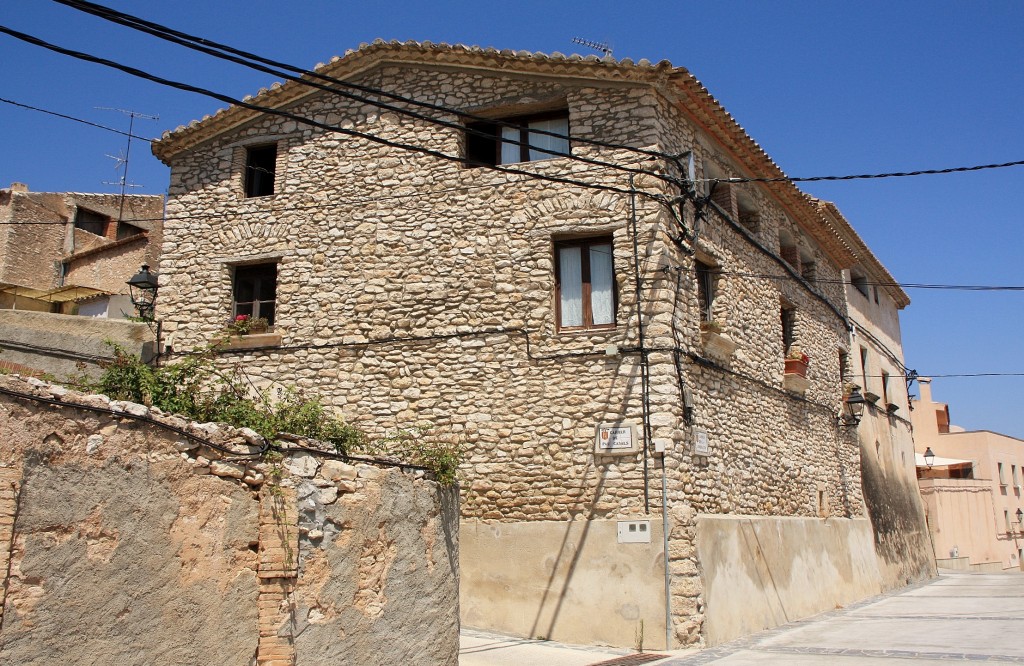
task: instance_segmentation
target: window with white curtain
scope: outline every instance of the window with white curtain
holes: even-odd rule
[[[611,237],[604,237],[556,242],[557,321],[559,330],[615,327],[616,297],[613,258],[613,246]]]
[[[466,157],[468,166],[497,165],[543,160],[570,154],[569,131],[569,115],[567,109],[553,112],[470,123],[466,125]]]

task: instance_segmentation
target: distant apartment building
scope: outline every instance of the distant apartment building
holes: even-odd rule
[[[1024,502],[1021,497],[1024,480],[1024,440],[985,430],[969,431],[951,424],[949,405],[932,400],[931,379],[921,378],[920,399],[914,401],[913,419],[919,483],[938,564],[942,566],[993,571],[1022,568],[1024,554]]]
[[[162,238],[163,196],[157,195],[134,195],[31,192],[25,184],[13,183],[8,189],[0,189],[0,308],[115,318],[135,314],[128,298],[127,280],[145,263],[157,269]]]

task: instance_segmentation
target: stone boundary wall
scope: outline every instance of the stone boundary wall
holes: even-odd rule
[[[79,316],[16,310],[0,310],[0,361],[6,362],[8,369],[27,368],[62,378],[83,371],[91,375],[99,372],[98,363],[113,359],[113,349],[107,342],[113,342],[146,360],[151,359],[156,350],[155,333],[146,323]]]
[[[344,461],[326,451],[281,450],[280,458],[261,455],[267,444],[254,431],[189,422],[145,406],[76,393],[34,378],[0,376],[0,578],[0,662],[101,664],[204,663],[273,666],[313,663],[392,664],[421,658],[432,664],[458,663],[458,611],[457,490],[441,488],[420,473]]]

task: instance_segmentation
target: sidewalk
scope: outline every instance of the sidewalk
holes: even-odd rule
[[[896,660],[925,665],[947,665],[952,661],[998,664],[1024,664],[1024,574],[943,572],[937,579],[780,627],[703,651],[690,650],[667,653],[668,657],[648,662],[653,655],[637,655],[629,650],[574,646],[493,635],[464,629],[459,666],[578,666],[651,664],[655,666],[695,666],[709,664],[724,666],[775,664],[802,666],[827,663],[842,666],[876,666]]]

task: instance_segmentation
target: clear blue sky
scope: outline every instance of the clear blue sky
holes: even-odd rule
[[[1024,2],[891,2],[656,2],[593,0],[585,2],[399,1],[387,3],[326,1],[210,0],[204,3],[109,0],[110,7],[307,68],[375,38],[458,43],[545,52],[589,52],[570,42],[574,36],[613,43],[615,58],[668,60],[693,72],[790,176],[897,171],[1024,160]],[[1022,285],[1024,166],[969,174],[803,185],[807,192],[836,203],[880,259],[902,283]],[[117,107],[160,116],[159,121],[137,120],[136,133],[150,137],[215,111],[224,104],[50,53],[0,34],[0,97],[125,129],[128,117],[96,107]],[[1024,292],[914,291],[901,320],[907,366],[932,375],[986,372],[1024,372],[1019,343]],[[5,0],[0,23],[62,45],[125,62],[154,73],[242,97],[272,83],[268,76],[181,50],[45,0]],[[123,137],[0,102],[0,186],[22,180],[34,191],[115,191],[115,162],[105,156],[124,150]],[[954,422],[970,429],[991,429],[1024,439],[1024,377],[935,379],[934,398],[949,402]],[[129,181],[142,185],[134,192],[165,193],[169,174],[141,142],[133,144]]]

